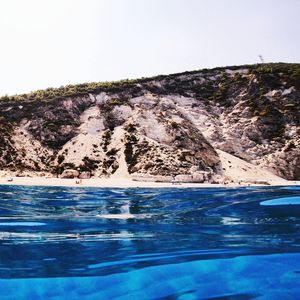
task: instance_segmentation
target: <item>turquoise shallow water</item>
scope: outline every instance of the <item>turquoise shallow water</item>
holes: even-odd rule
[[[180,189],[109,189],[0,186],[0,299],[227,299],[300,299],[300,207],[295,200],[300,199],[300,187]],[[284,201],[283,205],[273,206],[274,202]],[[262,202],[271,200],[272,205],[263,205]]]

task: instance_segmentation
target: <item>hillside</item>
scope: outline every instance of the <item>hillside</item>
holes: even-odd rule
[[[202,70],[135,80],[130,80],[108,83],[92,83],[33,92],[29,94],[0,98],[0,170],[18,173],[27,172],[43,172],[57,175],[68,169],[77,169],[81,172],[88,171],[95,177],[142,175],[165,176],[191,174],[195,177],[205,174],[227,176],[231,164],[225,166],[220,156],[223,152],[227,153],[281,177],[292,180],[300,180],[300,64],[290,64],[278,63],[228,67]]]

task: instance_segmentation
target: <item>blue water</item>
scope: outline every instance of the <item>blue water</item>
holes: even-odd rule
[[[0,299],[173,299],[223,299],[300,299],[300,207],[294,200],[300,197],[300,187],[222,188],[198,189],[114,189],[0,186]],[[279,199],[278,205],[265,205],[261,202]]]

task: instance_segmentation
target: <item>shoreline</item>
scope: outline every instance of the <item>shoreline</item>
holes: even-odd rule
[[[46,186],[69,187],[78,187],[113,188],[191,188],[234,187],[261,186],[287,186],[300,185],[300,181],[289,181],[285,180],[279,181],[270,181],[269,184],[260,184],[244,183],[240,184],[236,183],[223,184],[201,183],[183,183],[161,182],[157,182],[135,181],[129,178],[110,178],[108,179],[100,178],[82,179],[82,183],[76,183],[76,179],[49,178],[43,177],[9,177],[5,178],[0,178],[0,185],[8,185],[31,186]]]

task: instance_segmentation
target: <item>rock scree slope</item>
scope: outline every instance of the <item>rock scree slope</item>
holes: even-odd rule
[[[220,150],[266,170],[285,179],[300,180],[300,64],[275,63],[216,68],[140,79],[106,83],[93,83],[53,88],[28,94],[12,96],[5,96],[0,99],[0,169],[18,174],[26,172],[43,172],[58,175],[69,169],[74,169],[96,177],[106,177],[116,174],[130,176],[134,174],[160,176],[215,174],[223,177],[230,165],[224,168],[219,157]]]

